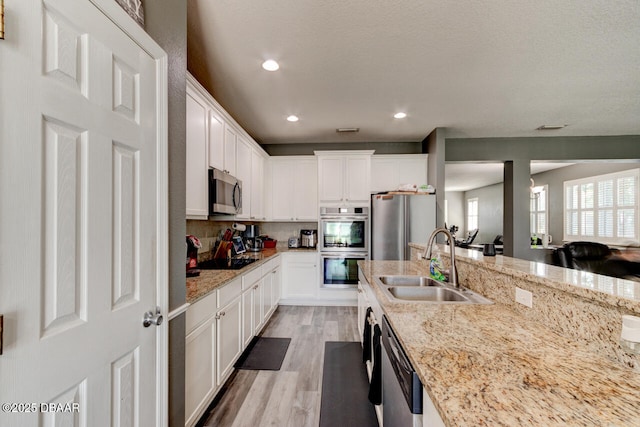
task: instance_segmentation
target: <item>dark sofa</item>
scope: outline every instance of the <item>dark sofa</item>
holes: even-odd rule
[[[609,248],[608,246],[600,243],[579,241],[567,243],[554,251],[554,261],[558,266],[610,276],[638,280],[640,277],[640,263],[629,261],[621,258],[618,250]]]

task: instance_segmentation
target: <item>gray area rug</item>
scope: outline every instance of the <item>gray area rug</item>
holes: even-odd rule
[[[238,360],[234,366],[236,369],[255,370],[280,370],[283,361],[289,346],[291,338],[255,337],[247,348]]]
[[[323,375],[320,420],[320,427],[352,426],[365,427],[377,427],[378,423],[374,407],[368,399],[369,384],[365,366],[362,361],[362,345],[358,342],[326,342]]]

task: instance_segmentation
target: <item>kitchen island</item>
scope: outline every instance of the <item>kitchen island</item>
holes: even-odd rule
[[[477,252],[456,249],[457,263],[461,284],[495,301],[492,305],[439,304],[391,301],[373,278],[383,275],[424,275],[428,270],[427,261],[359,261],[360,272],[392,326],[419,376],[428,395],[446,426],[537,426],[594,425],[625,426],[640,425],[640,371],[637,356],[624,353],[616,342],[611,342],[620,330],[620,313],[640,315],[640,284],[614,278],[610,288],[600,289],[609,280],[589,273],[578,274],[556,267],[499,256],[485,259]],[[513,302],[515,285],[533,292],[533,309]],[[580,321],[579,332],[571,331],[575,317]]]

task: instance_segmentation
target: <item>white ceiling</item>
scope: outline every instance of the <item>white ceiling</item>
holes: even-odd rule
[[[445,183],[446,187],[445,191],[466,191],[483,187],[503,182],[503,163],[446,163],[445,168]],[[532,161],[530,165],[531,175],[572,165],[575,163],[542,162]]]
[[[577,136],[640,134],[640,8],[637,0],[438,1],[434,0],[378,1],[364,0],[215,0],[188,0],[188,63],[190,71],[259,143],[420,141],[436,127],[447,127],[447,137]],[[260,64],[267,58],[277,59],[282,67],[276,72],[263,71]],[[551,131],[535,131],[539,125],[569,124],[565,129]],[[360,133],[343,135],[334,132],[338,127],[359,127]],[[404,120],[393,119],[393,113],[402,110],[409,115]],[[284,119],[291,114],[299,115],[301,121],[291,124]]]

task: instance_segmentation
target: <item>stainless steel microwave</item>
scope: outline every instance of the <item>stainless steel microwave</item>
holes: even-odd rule
[[[216,169],[209,169],[209,215],[220,214],[237,214],[242,213],[242,182],[226,172]]]

